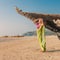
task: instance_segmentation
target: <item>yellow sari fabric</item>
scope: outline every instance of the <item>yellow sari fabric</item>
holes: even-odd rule
[[[37,29],[37,36],[40,46],[42,50],[42,51],[46,51],[46,43],[45,36],[44,31],[45,33],[45,27],[43,25],[41,28]]]

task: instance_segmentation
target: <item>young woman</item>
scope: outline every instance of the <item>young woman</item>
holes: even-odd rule
[[[34,24],[36,25],[37,29],[37,37],[42,51],[45,52],[46,51],[46,47],[45,34],[45,29],[43,21],[43,19],[41,18],[34,20]]]

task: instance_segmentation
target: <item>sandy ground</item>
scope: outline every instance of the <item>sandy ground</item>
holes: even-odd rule
[[[26,37],[14,38],[8,37],[10,38],[0,38],[0,60],[60,60],[60,40],[58,40],[57,36],[46,36],[46,43],[47,47],[46,45],[47,51],[46,52],[42,52],[41,50],[36,36],[31,36],[33,37]]]

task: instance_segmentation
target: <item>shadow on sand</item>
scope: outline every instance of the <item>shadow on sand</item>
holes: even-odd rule
[[[49,50],[45,52],[60,52],[60,48],[59,50]]]

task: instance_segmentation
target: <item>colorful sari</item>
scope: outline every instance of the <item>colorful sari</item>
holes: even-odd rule
[[[40,46],[42,50],[42,51],[46,51],[46,45],[45,34],[44,35],[45,31],[45,28],[42,20],[40,20],[40,22],[35,23],[37,28],[37,36]]]
[[[43,25],[41,28],[37,29],[37,36],[40,46],[42,50],[42,51],[46,51],[46,42],[44,33],[45,31],[45,27]]]

